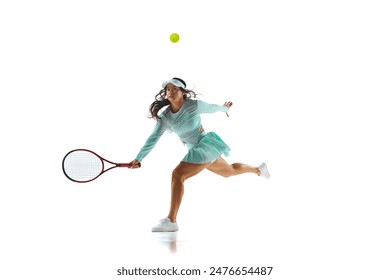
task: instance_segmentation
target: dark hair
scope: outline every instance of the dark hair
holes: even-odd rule
[[[152,118],[159,121],[162,119],[158,116],[159,111],[164,107],[170,105],[170,101],[166,98],[166,86],[164,89],[160,90],[160,91],[155,97],[155,101],[150,105],[149,110],[149,118]],[[184,95],[183,97],[185,100],[189,98],[195,98],[197,94],[193,91],[185,88],[179,88]],[[186,84],[184,80],[175,77],[174,79],[179,81],[184,84],[186,88]]]

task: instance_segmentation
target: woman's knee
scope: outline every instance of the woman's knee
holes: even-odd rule
[[[172,172],[172,181],[178,181],[183,182],[185,181],[185,177],[183,173],[179,168],[175,168]]]
[[[204,169],[209,165],[208,163],[204,164],[196,164],[181,162],[172,172],[172,180],[183,182],[189,178],[190,178],[196,175]]]
[[[223,178],[224,177],[226,178],[236,175],[240,167],[235,164],[229,164],[224,170]]]
[[[225,166],[223,169],[215,170],[213,171],[217,174],[225,178],[228,178],[234,175],[234,169],[230,164],[229,166]]]

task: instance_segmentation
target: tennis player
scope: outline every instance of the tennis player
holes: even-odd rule
[[[156,95],[155,100],[150,106],[149,110],[151,118],[157,120],[156,126],[137,155],[134,160],[130,162],[131,168],[139,168],[142,161],[155,146],[158,141],[165,131],[173,132],[178,135],[180,139],[188,148],[188,152],[177,166],[172,173],[170,210],[168,216],[160,221],[158,225],[152,228],[152,232],[171,232],[178,231],[178,225],[176,219],[184,192],[184,182],[189,178],[196,175],[205,169],[224,177],[228,177],[245,173],[253,173],[263,177],[269,180],[270,175],[264,162],[257,167],[241,163],[228,164],[220,155],[229,156],[230,147],[214,132],[206,132],[201,123],[200,114],[207,113],[224,112],[227,114],[233,103],[229,101],[222,106],[214,104],[209,104],[196,98],[196,94],[192,90],[186,89],[186,82],[179,78],[173,78],[162,84],[162,90]],[[160,113],[158,112],[165,107],[167,107]]]

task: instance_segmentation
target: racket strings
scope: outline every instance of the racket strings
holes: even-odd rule
[[[93,153],[86,151],[73,151],[66,156],[63,163],[64,171],[69,178],[75,181],[82,182],[90,181],[100,175],[103,170],[103,163],[101,159]]]

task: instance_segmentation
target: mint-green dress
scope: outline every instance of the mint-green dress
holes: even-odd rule
[[[182,161],[197,164],[212,162],[219,158],[223,154],[228,157],[230,149],[226,143],[214,132],[200,132],[201,126],[201,121],[200,114],[206,113],[227,112],[228,107],[214,104],[209,104],[201,100],[187,99],[178,112],[172,113],[169,107],[160,114],[161,121],[158,121],[152,133],[148,138],[135,159],[141,162],[155,146],[165,131],[172,132],[178,135],[180,139],[188,148],[188,152],[185,156]]]

